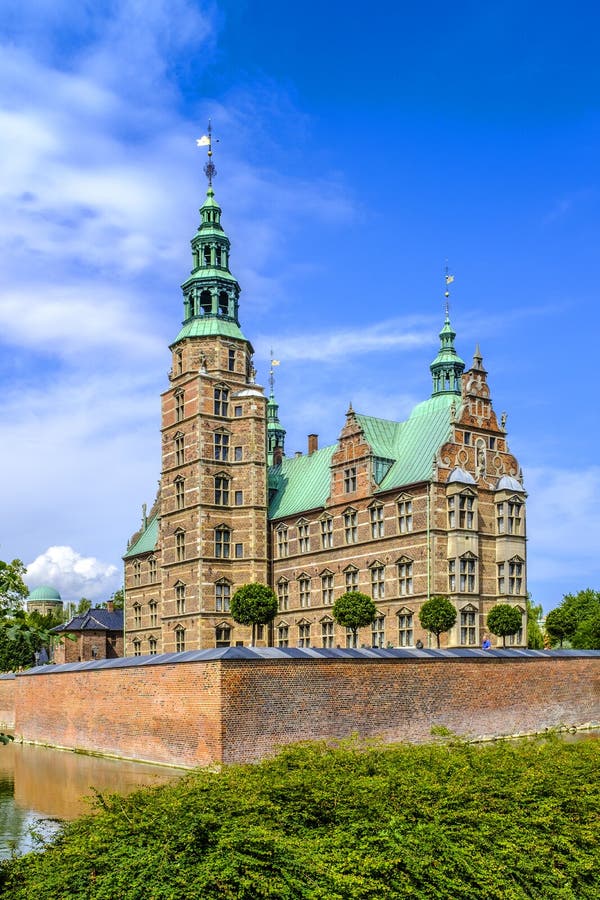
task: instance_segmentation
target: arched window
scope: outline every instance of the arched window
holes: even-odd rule
[[[214,532],[215,542],[215,557],[220,558],[230,558],[231,536],[231,531],[226,525],[221,525],[216,527]]]
[[[206,290],[202,290],[200,297],[200,303],[201,309],[203,314],[210,314],[212,310],[212,297],[210,291]]]
[[[220,473],[214,477],[214,501],[216,505],[222,505],[226,506],[229,505],[229,493],[230,479],[224,474]]]

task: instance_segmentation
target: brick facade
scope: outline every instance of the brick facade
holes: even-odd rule
[[[171,657],[139,663],[129,660],[29,670],[11,678],[0,677],[0,710],[8,720],[11,696],[14,704],[14,734],[25,740],[143,760],[187,766],[253,761],[274,753],[279,746],[300,740],[339,739],[355,734],[385,741],[429,741],[433,725],[445,726],[457,734],[472,738],[536,732],[552,727],[600,723],[600,653],[589,651],[538,652],[532,651],[358,651],[240,650],[233,648],[220,657],[216,651],[202,651],[185,660]]]

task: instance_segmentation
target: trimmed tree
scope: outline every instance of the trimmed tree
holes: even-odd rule
[[[570,640],[574,635],[578,627],[578,619],[574,612],[568,608],[558,607],[547,614],[545,625],[545,629],[553,644],[558,642],[561,649],[565,640]]]
[[[343,627],[350,628],[352,632],[354,647],[357,643],[358,629],[366,626],[373,622],[377,613],[377,609],[371,597],[363,593],[355,591],[349,591],[338,597],[333,606],[332,615],[336,622]]]
[[[242,586],[235,592],[231,600],[230,610],[233,620],[240,624],[252,626],[251,646],[254,646],[256,625],[265,625],[270,623],[276,616],[278,609],[277,597],[269,587],[260,583],[250,583]]]
[[[423,605],[419,613],[419,618],[421,625],[425,630],[435,634],[437,642],[437,648],[440,649],[440,637],[441,633],[447,632],[454,626],[457,617],[457,613],[455,608],[447,596],[443,595],[434,595],[427,601]]]
[[[522,626],[522,615],[520,610],[516,607],[505,604],[497,604],[489,610],[487,617],[487,627],[490,632],[497,636],[502,637],[504,648],[506,645],[506,636],[516,634]]]

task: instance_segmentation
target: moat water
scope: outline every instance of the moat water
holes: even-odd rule
[[[72,819],[92,811],[91,801],[94,792],[127,794],[141,786],[156,785],[181,777],[182,770],[83,755],[76,753],[29,745],[12,743],[5,746],[0,745],[0,859],[39,848],[37,834],[49,839],[59,829],[61,821]]]

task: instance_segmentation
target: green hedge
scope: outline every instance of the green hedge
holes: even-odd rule
[[[42,853],[28,855],[2,865],[0,896],[18,900],[206,900],[218,898],[339,900],[349,898],[497,898],[501,900],[600,897],[600,786],[599,781],[600,741],[590,740],[571,744],[545,739],[480,745],[365,746],[350,742],[334,750],[322,744],[294,745],[272,760],[255,765],[226,767],[219,775],[201,771],[169,785],[140,791],[127,797],[97,797],[98,812],[67,825],[62,835]]]

